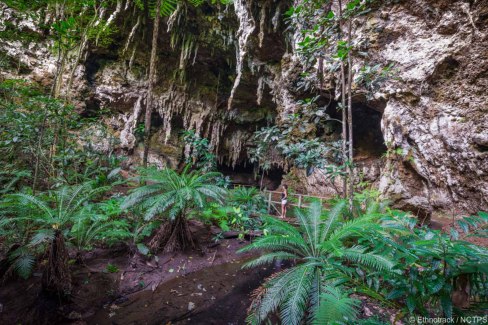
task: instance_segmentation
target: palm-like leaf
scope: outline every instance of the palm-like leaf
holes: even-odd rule
[[[344,293],[340,288],[336,287],[327,286],[321,296],[320,305],[315,315],[314,324],[320,325],[327,324],[337,324],[350,323],[356,321],[359,307],[360,301],[356,299],[350,298],[348,294]]]
[[[212,173],[200,174],[196,171],[189,172],[186,168],[181,175],[170,169],[158,170],[154,168],[147,169],[141,169],[140,175],[137,179],[146,184],[133,190],[126,198],[122,206],[123,209],[140,206],[145,210],[144,219],[149,220],[166,212],[169,219],[174,219],[184,211],[195,207],[202,209],[209,199],[221,203],[226,194],[226,190],[213,184],[220,173]]]
[[[26,246],[22,246],[13,251],[9,256],[9,261],[11,264],[11,269],[17,273],[20,276],[26,280],[31,274],[36,260],[34,255],[30,253]]]
[[[45,248],[49,245],[43,245],[55,239],[54,229],[59,229],[62,235],[69,234],[71,227],[82,219],[88,217],[87,211],[83,208],[83,204],[96,194],[107,189],[103,188],[93,189],[91,183],[86,183],[77,186],[69,187],[63,187],[57,190],[35,196],[23,193],[12,194],[7,196],[5,200],[0,206],[7,207],[8,215],[8,223],[16,225],[24,225],[25,221],[29,221],[29,227],[25,231],[30,240],[28,245],[23,246],[9,255],[13,269],[22,277],[27,277],[32,269],[35,261],[33,249],[37,247]]]
[[[288,260],[300,262],[299,264],[285,272],[280,273],[263,285],[265,289],[259,301],[253,304],[253,320],[259,323],[265,320],[269,313],[279,310],[282,322],[286,324],[300,324],[307,314],[313,314],[318,306],[323,289],[320,284],[321,280],[326,279],[330,282],[334,281],[338,284],[342,283],[350,278],[351,266],[345,266],[350,264],[370,270],[381,271],[391,271],[394,265],[391,261],[354,243],[368,240],[372,235],[379,236],[383,229],[377,221],[378,216],[365,214],[355,220],[345,221],[343,216],[346,211],[346,202],[340,200],[330,210],[324,213],[320,202],[312,202],[307,210],[297,209],[295,214],[299,223],[297,229],[284,221],[269,217],[263,217],[270,234],[261,238],[240,250],[241,252],[259,250],[261,256],[256,259],[245,264],[245,267],[252,267],[279,260]],[[334,298],[342,307],[330,316],[335,320],[352,319],[355,301],[339,294],[338,289],[331,289],[325,293],[325,300]]]

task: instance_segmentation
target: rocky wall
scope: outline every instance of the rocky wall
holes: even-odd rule
[[[361,123],[380,114],[381,121],[371,126],[380,129],[370,141],[366,133],[359,134],[356,149],[358,175],[379,186],[383,195],[393,200],[396,206],[421,214],[429,214],[435,210],[450,212],[474,212],[488,209],[488,14],[488,0],[414,0],[410,1],[382,1],[377,8],[354,23],[355,35],[363,40],[372,62],[384,65],[394,64],[394,76],[373,94],[372,99],[358,98],[355,107],[364,111],[355,114]],[[165,20],[159,40],[157,83],[155,90],[156,103],[150,162],[175,167],[181,162],[185,151],[179,133],[184,129],[195,129],[203,136],[210,138],[221,164],[231,166],[246,163],[248,146],[253,132],[263,126],[281,122],[288,114],[296,111],[298,100],[311,95],[322,94],[325,102],[336,99],[338,92],[330,75],[325,74],[321,86],[313,73],[308,79],[313,85],[314,92],[304,93],[298,86],[303,68],[295,49],[298,33],[288,29],[283,14],[291,4],[289,0],[236,0],[235,4],[228,7],[185,8],[181,19]],[[148,33],[151,29],[127,0],[116,19],[119,30],[113,43],[104,49],[91,43],[76,69],[72,92],[80,111],[95,116],[101,111],[109,111],[100,118],[118,140],[117,149],[136,163],[141,153],[141,138],[138,134],[145,108],[146,82],[150,47]],[[18,18],[5,4],[1,4],[0,23],[10,22],[39,36],[36,41],[27,42],[0,40],[0,54],[15,64],[0,71],[2,77],[22,77],[49,86],[56,66],[56,59],[33,21]],[[303,191],[314,193],[333,193],[341,183],[331,186],[319,171],[307,176],[299,170]],[[178,30],[177,34],[167,30],[168,23]]]

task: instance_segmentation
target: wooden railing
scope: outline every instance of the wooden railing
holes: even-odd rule
[[[296,193],[288,193],[287,207],[296,207],[300,208],[309,206],[310,199],[315,200],[319,200],[323,207],[327,207],[327,202],[333,195],[327,197]],[[281,199],[282,191],[272,191],[265,189],[260,191],[266,199],[269,213],[276,212],[277,214],[281,214]],[[244,184],[232,184],[236,187],[251,187],[256,188],[255,186]]]
[[[288,193],[287,204],[288,207],[293,206],[300,208],[309,206],[309,199],[315,200],[319,200],[322,205],[325,206],[327,201],[331,197],[324,197],[294,193]],[[262,192],[265,196],[267,201],[268,207],[268,211],[271,213],[274,209],[279,215],[281,212],[281,198],[282,192],[276,191],[263,190]]]

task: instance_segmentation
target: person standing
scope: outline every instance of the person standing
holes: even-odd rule
[[[285,218],[286,216],[287,209],[288,195],[288,190],[287,192],[288,186],[286,185],[287,184],[283,185],[283,191],[281,195],[281,218]]]

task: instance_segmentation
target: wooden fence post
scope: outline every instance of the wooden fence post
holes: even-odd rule
[[[299,194],[298,197],[298,207],[301,208],[302,199],[302,195]]]
[[[271,208],[272,194],[273,193],[269,192],[268,199],[268,210],[270,214],[271,212]]]

